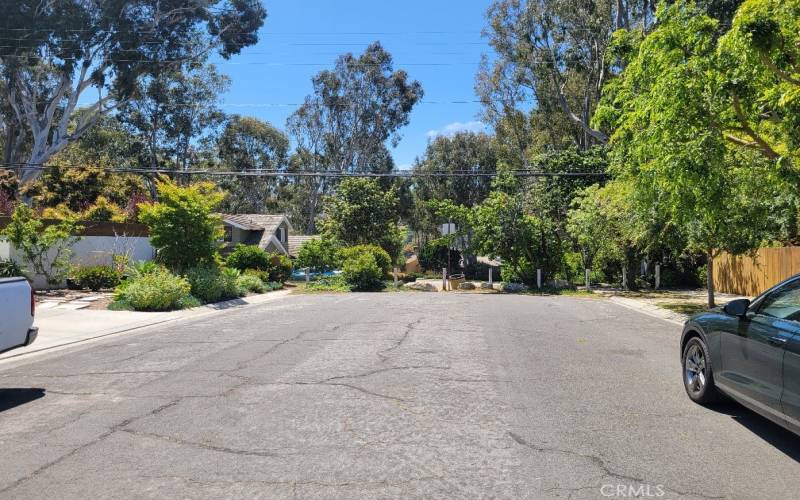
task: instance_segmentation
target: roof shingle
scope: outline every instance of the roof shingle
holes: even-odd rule
[[[300,246],[307,241],[320,238],[320,235],[288,235],[288,246],[287,250],[290,257],[296,257]]]

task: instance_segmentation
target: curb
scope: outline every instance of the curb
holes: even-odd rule
[[[689,316],[667,310],[651,304],[644,303],[638,300],[614,296],[605,296],[608,300],[616,304],[652,317],[654,317],[681,326],[685,323]]]
[[[12,353],[0,359],[0,367],[6,364],[10,364],[15,361],[23,361],[27,359],[58,351],[79,344],[100,340],[111,336],[137,332],[169,323],[175,323],[204,318],[211,315],[243,310],[287,297],[291,295],[291,290],[280,290],[272,292],[205,305],[190,309],[169,312],[167,317],[161,316],[150,321],[146,320],[137,324],[130,324],[122,326],[117,329],[101,330],[80,339],[18,353]],[[91,314],[91,311],[82,311],[87,314]]]

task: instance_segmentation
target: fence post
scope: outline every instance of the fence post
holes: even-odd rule
[[[395,288],[399,287],[398,286],[398,271],[399,271],[397,267],[394,267],[393,269],[394,283]]]
[[[655,280],[654,287],[657,291],[660,287],[660,264],[655,264]]]
[[[489,288],[492,288],[493,286],[493,268],[491,267],[489,267],[489,273],[488,280]]]
[[[622,286],[623,290],[627,291],[628,289],[628,279],[627,266],[623,264],[622,269]]]
[[[540,289],[542,288],[542,271],[541,269],[537,269],[537,288]]]
[[[585,269],[585,280],[586,290],[589,291],[591,290],[590,277],[590,271],[587,267],[587,269]]]
[[[447,291],[447,268],[442,268],[442,291]]]
[[[310,269],[311,268],[308,267],[304,268],[305,274],[305,280],[307,284],[310,282]]]

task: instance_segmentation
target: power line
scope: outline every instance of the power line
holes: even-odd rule
[[[410,170],[406,171],[378,172],[311,171],[304,171],[296,172],[280,170],[223,171],[203,169],[175,170],[165,169],[137,168],[104,168],[103,171],[113,173],[128,173],[162,175],[188,175],[218,177],[250,177],[283,178],[302,177],[338,178],[354,177],[359,178],[462,178],[495,178],[499,172],[449,171],[436,171],[422,172]],[[513,170],[508,172],[517,177],[607,177],[607,173],[599,172],[549,172],[533,170]],[[85,169],[87,166],[64,164],[50,164],[46,165],[22,163],[5,163],[0,168],[13,171],[22,170],[32,170],[45,171],[58,168]]]

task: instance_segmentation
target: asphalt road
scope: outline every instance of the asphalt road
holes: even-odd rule
[[[295,296],[190,322],[113,337],[43,356],[0,365],[0,497],[7,498],[603,498],[792,498],[800,491],[800,439],[734,404],[708,409],[692,404],[682,391],[677,350],[679,327],[600,299],[584,298],[416,293]]]

